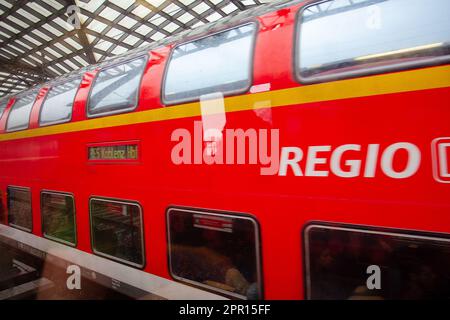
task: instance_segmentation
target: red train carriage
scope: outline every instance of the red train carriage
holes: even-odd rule
[[[0,142],[1,238],[16,242],[19,247],[36,250],[104,276],[164,298],[316,299],[395,298],[433,298],[450,296],[450,26],[448,0],[371,0],[351,1],[279,1],[173,37],[0,101]]]

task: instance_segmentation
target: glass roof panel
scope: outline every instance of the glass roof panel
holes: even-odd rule
[[[0,98],[20,91],[48,80],[123,53],[135,47],[145,47],[154,41],[158,41],[188,28],[193,29],[203,25],[209,21],[217,21],[225,14],[231,14],[271,0],[112,0],[73,0],[79,10],[73,12],[68,10],[68,0],[44,0],[28,1],[24,6],[22,1],[2,0],[0,4],[0,64],[8,64],[8,69],[2,69],[0,76]],[[80,22],[78,30],[76,22]]]

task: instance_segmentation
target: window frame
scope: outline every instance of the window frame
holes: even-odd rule
[[[34,225],[33,220],[33,205],[31,187],[27,187],[11,185],[7,185],[7,195],[6,193],[7,200],[7,206],[6,204],[7,210],[7,225],[19,230],[29,233],[33,232]],[[10,189],[13,189],[21,191],[25,191],[29,192],[30,196],[30,204],[31,224],[31,229],[28,229],[10,222],[10,198],[9,193],[10,195]]]
[[[86,99],[86,116],[88,119],[95,118],[124,113],[131,112],[137,109],[139,103],[144,75],[145,75],[148,64],[150,57],[150,53],[146,53],[131,57],[123,60],[117,61],[108,65],[101,67],[97,70],[95,76],[92,81],[90,87],[88,95]],[[142,59],[140,58],[144,58],[144,67],[141,75],[139,79],[139,83],[138,88],[136,94],[136,105],[130,108],[123,109],[119,109],[111,111],[100,112],[96,114],[90,114],[90,108],[91,96],[96,83],[101,72],[121,65],[126,64],[135,60]]]
[[[350,79],[365,77],[366,76],[381,75],[386,73],[404,71],[428,67],[443,65],[450,63],[450,55],[429,58],[419,61],[412,61],[400,63],[395,63],[385,66],[373,67],[364,67],[358,70],[339,72],[335,74],[328,75],[307,77],[307,78],[301,76],[299,63],[302,58],[299,46],[300,45],[303,19],[302,18],[304,11],[310,7],[324,3],[329,2],[334,0],[317,0],[306,4],[298,10],[295,19],[295,24],[293,48],[293,71],[295,80],[300,84],[306,85]]]
[[[143,214],[143,209],[141,205],[138,201],[113,198],[96,196],[91,196],[89,199],[89,212],[90,234],[90,240],[92,252],[98,256],[130,266],[140,269],[144,268],[146,264],[145,232]],[[107,203],[114,203],[119,204],[134,205],[139,208],[140,216],[141,247],[142,249],[141,256],[142,254],[142,264],[139,264],[104,253],[96,250],[94,243],[94,236],[92,210],[92,201],[99,201]]]
[[[41,222],[42,234],[44,238],[73,247],[77,247],[78,242],[76,216],[76,206],[74,194],[69,192],[65,192],[49,190],[43,189],[45,190],[41,190],[40,195],[40,204]],[[74,243],[69,242],[52,236],[46,235],[46,233],[44,230],[44,225],[43,204],[43,194],[52,194],[59,195],[68,196],[72,199],[73,203],[73,217],[74,227],[75,239]]]
[[[46,93],[42,103],[39,109],[39,113],[38,122],[39,127],[45,127],[53,125],[71,122],[73,118],[74,105],[83,80],[83,77],[73,77],[75,78],[64,81],[59,82],[52,85],[51,85]],[[48,97],[52,89],[58,86],[66,84],[74,81],[76,80],[80,80],[80,82],[76,91],[72,104],[70,117],[67,119],[52,121],[53,122],[42,123],[42,118],[41,120],[42,112]]]
[[[173,54],[178,47],[200,40],[222,33],[248,25],[254,25],[254,32],[252,38],[251,51],[249,54],[250,57],[249,70],[248,84],[245,88],[223,92],[223,97],[226,97],[241,94],[248,93],[254,82],[254,69],[256,46],[257,39],[259,34],[260,26],[259,22],[255,19],[251,19],[251,20],[221,29],[208,34],[197,37],[178,43],[170,50],[170,54],[164,67],[164,71],[162,81],[160,93],[161,101],[164,106],[171,106],[191,102],[196,102],[200,101],[201,97],[191,97],[169,101],[167,101],[165,93],[168,72],[170,64],[173,58]]]
[[[1,210],[0,211],[0,225],[8,225],[8,207],[7,209],[8,203],[8,199],[7,192],[3,192],[3,189],[0,189],[0,209],[3,209]]]
[[[304,296],[306,300],[311,300],[311,281],[309,239],[309,232],[315,228],[352,232],[356,232],[366,234],[383,235],[427,241],[437,241],[448,242],[450,245],[450,236],[446,234],[429,231],[423,231],[391,228],[383,227],[341,223],[321,221],[314,221],[306,224],[301,232],[301,236],[303,244],[303,276]]]
[[[170,220],[170,213],[174,211],[181,211],[185,213],[215,216],[216,217],[222,217],[247,220],[251,221],[255,228],[255,242],[256,264],[256,277],[259,285],[259,289],[258,293],[261,300],[264,299],[264,288],[262,262],[262,253],[261,230],[260,225],[256,217],[250,214],[244,213],[225,211],[221,211],[209,209],[203,209],[179,206],[171,206],[166,211],[167,260],[168,262],[169,275],[175,280],[179,282],[211,292],[220,294],[229,297],[237,298],[243,300],[242,295],[231,293],[233,292],[228,291],[178,276],[172,271],[171,252],[171,243]]]
[[[14,101],[10,107],[9,110],[5,124],[5,132],[8,133],[23,131],[27,130],[30,128],[30,124],[33,111],[33,108],[37,101],[41,87],[35,91],[32,89],[22,94],[13,97]],[[33,95],[31,94],[35,94],[35,95],[29,115],[26,127],[17,129],[11,130],[8,129],[8,124],[13,111],[16,104],[20,99],[28,95]]]

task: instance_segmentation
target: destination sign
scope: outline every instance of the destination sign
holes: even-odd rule
[[[138,154],[139,150],[137,144],[129,144],[125,145],[119,145],[97,146],[92,146],[88,147],[88,160],[103,160],[107,161],[128,160],[138,160]]]

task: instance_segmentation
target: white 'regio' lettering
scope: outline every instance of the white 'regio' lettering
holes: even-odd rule
[[[390,145],[383,153],[381,160],[381,166],[384,173],[391,178],[400,179],[408,178],[415,174],[419,168],[421,160],[421,153],[417,146],[410,143],[403,142]],[[393,165],[394,155],[401,149],[407,150],[408,155],[408,159],[407,163],[405,167],[402,171],[394,171]]]

